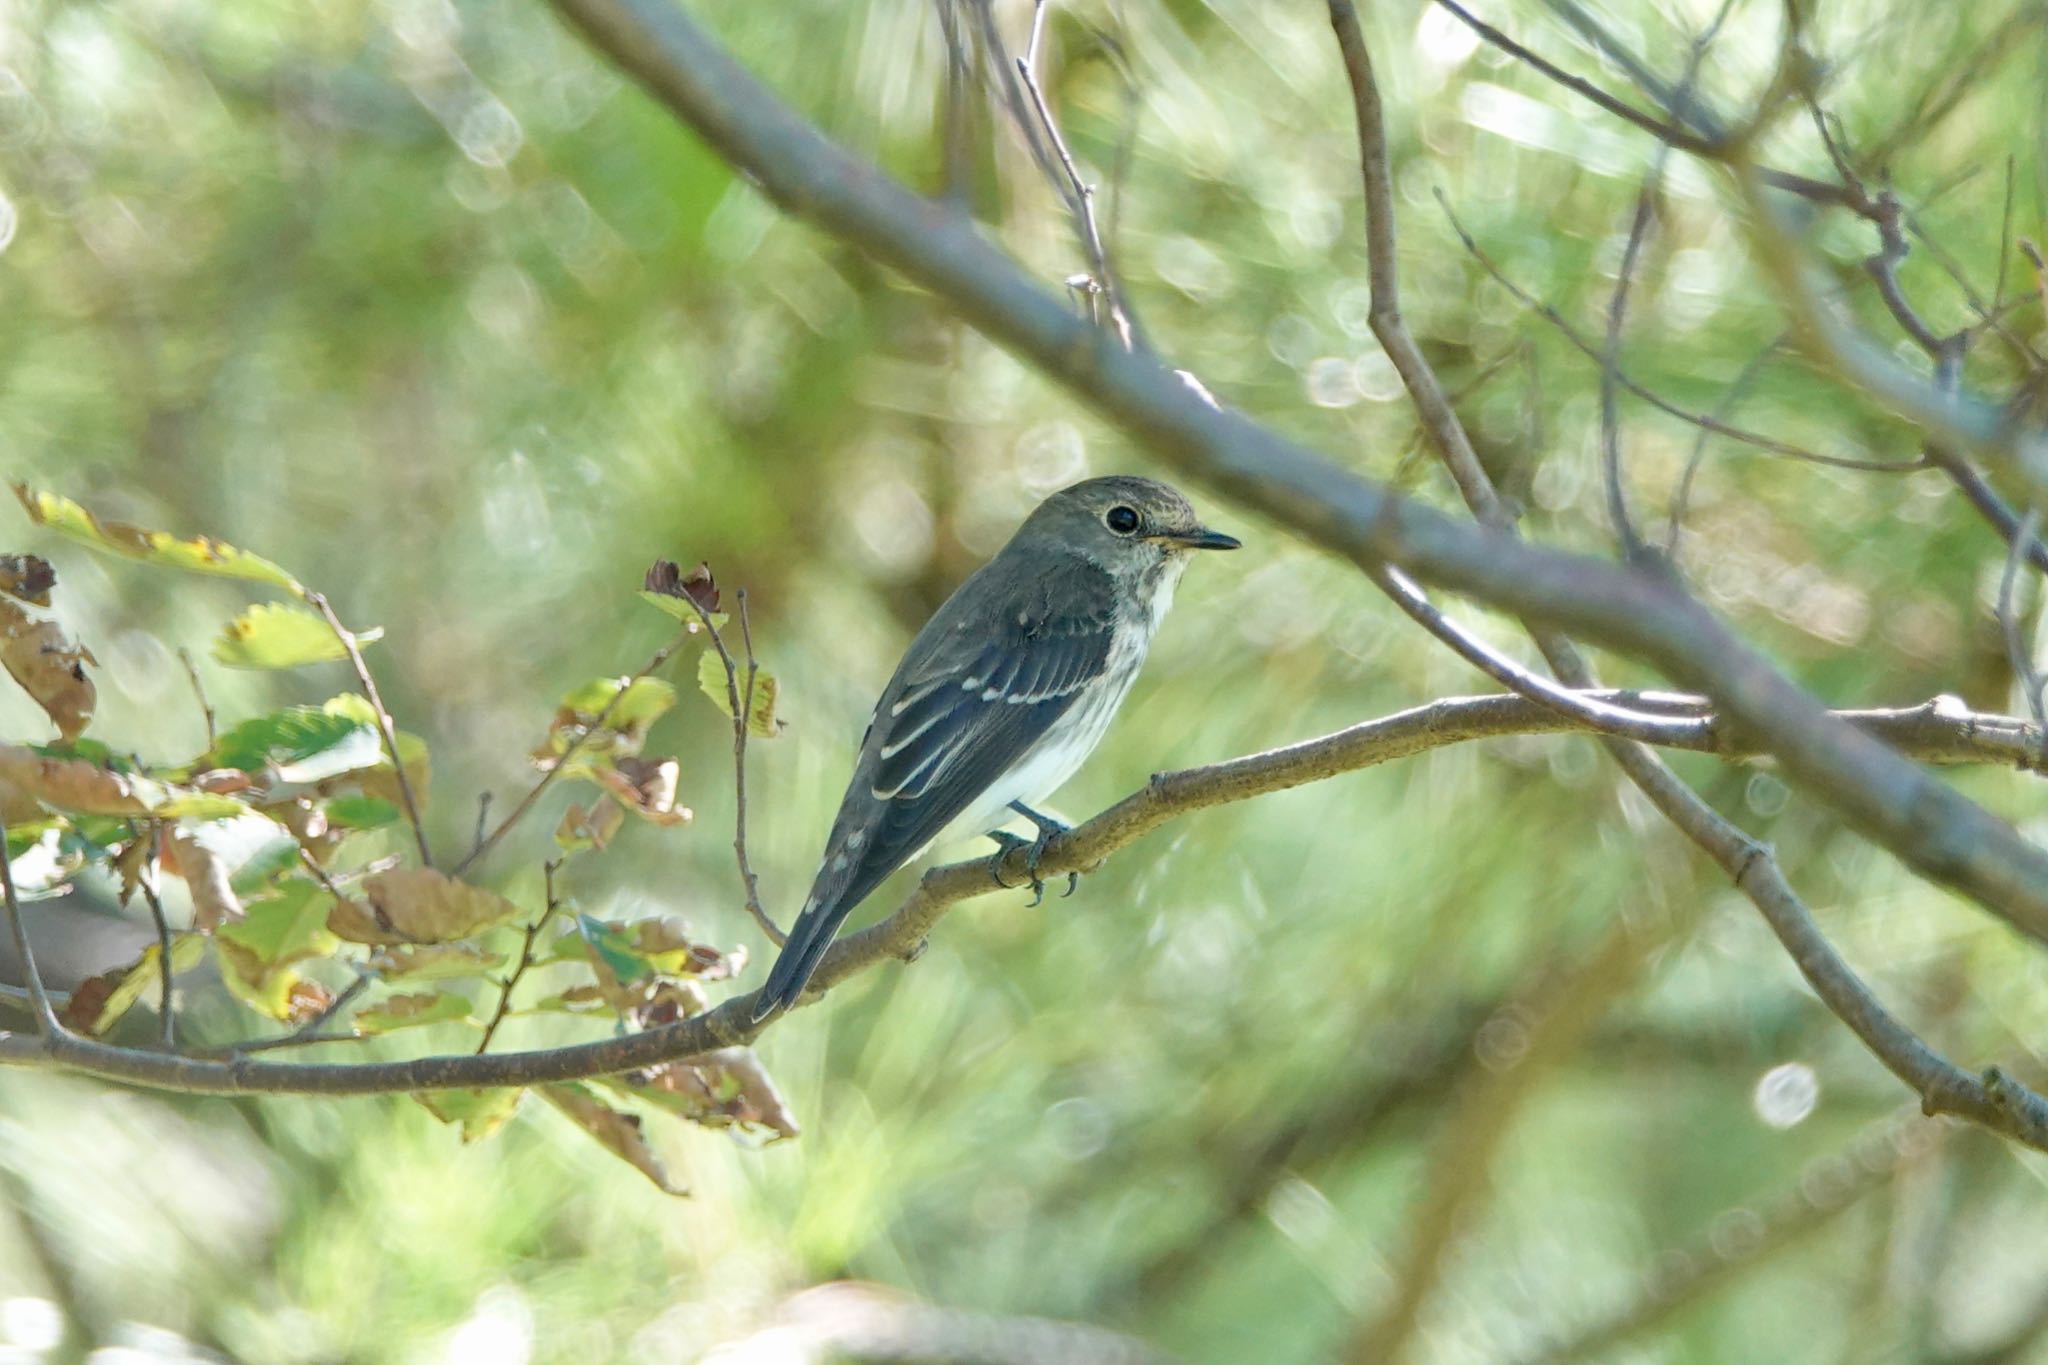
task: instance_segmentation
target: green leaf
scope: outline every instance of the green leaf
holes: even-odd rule
[[[592,680],[567,693],[561,700],[561,707],[593,720],[610,705],[605,724],[609,729],[624,730],[646,726],[670,709],[677,699],[676,689],[664,680],[649,676],[635,678],[601,678]]]
[[[94,548],[159,565],[208,574],[265,582],[303,597],[305,590],[286,570],[268,560],[209,537],[182,539],[173,534],[100,519],[73,500],[17,482],[12,488],[32,520]]]
[[[400,812],[395,804],[382,798],[365,795],[343,795],[332,798],[324,804],[330,825],[356,830],[370,830],[397,822]]]
[[[526,1092],[516,1088],[494,1088],[490,1089],[460,1089],[417,1092],[412,1097],[424,1108],[442,1122],[460,1125],[464,1143],[477,1141],[491,1135],[515,1113]]]
[[[212,658],[226,666],[253,669],[280,669],[347,658],[347,651],[328,624],[314,613],[290,604],[262,603],[251,606],[230,622],[212,644]],[[358,646],[368,645],[383,637],[381,628],[352,633]]]
[[[310,781],[375,764],[381,757],[381,741],[373,718],[342,704],[351,698],[337,698],[323,706],[297,706],[246,721],[221,734],[206,761],[209,766],[234,768],[257,773],[271,765],[296,770],[298,781]]]
[[[366,1034],[381,1034],[405,1028],[464,1020],[471,1016],[471,1002],[461,995],[442,992],[426,992],[389,996],[357,1014],[353,1021],[356,1031]]]
[[[749,734],[762,738],[777,736],[784,724],[775,714],[779,685],[774,675],[757,667],[755,672],[748,721]],[[698,678],[700,688],[729,720],[733,713],[724,663],[715,650],[707,650],[699,657]],[[743,663],[733,681],[733,690],[744,698],[746,693],[745,669]]]
[[[621,983],[633,983],[655,975],[657,969],[640,952],[638,947],[628,935],[612,925],[586,914],[578,914],[577,923],[581,936],[592,952],[613,974]]]
[[[334,898],[310,879],[292,878],[281,882],[274,896],[246,904],[246,918],[219,926],[214,936],[246,948],[266,967],[273,968],[333,952],[340,942],[327,930],[326,920]]]
[[[701,630],[702,626],[697,613],[689,602],[677,596],[642,590],[638,593],[639,597],[665,614],[687,625]],[[722,630],[729,618],[726,613],[714,611],[707,615],[713,628]]]
[[[153,807],[151,813],[159,818],[168,819],[188,818],[200,820],[228,819],[255,812],[248,804],[231,796],[201,791],[183,791]]]

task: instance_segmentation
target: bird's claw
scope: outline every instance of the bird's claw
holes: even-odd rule
[[[989,862],[990,877],[1000,889],[1015,889],[1028,886],[1034,895],[1027,908],[1038,906],[1044,900],[1045,880],[1037,874],[1047,844],[1052,837],[1065,832],[1071,827],[1017,804],[1012,807],[1032,822],[1038,830],[1036,839],[1027,839],[1004,830],[989,831],[989,837],[1000,846]],[[1009,854],[1017,849],[1027,849],[1026,870],[1028,880],[1015,888],[1003,880],[1002,867]],[[1071,897],[1077,887],[1079,873],[1071,870],[1067,874],[1068,884],[1061,898]]]

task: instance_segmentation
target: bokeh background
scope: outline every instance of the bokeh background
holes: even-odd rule
[[[1470,745],[1177,822],[1035,910],[1016,892],[960,907],[914,966],[876,969],[772,1030],[759,1045],[806,1131],[765,1149],[679,1124],[653,1130],[689,1197],[667,1199],[543,1106],[470,1147],[408,1100],[180,1100],[42,1073],[0,1075],[0,1353],[32,1360],[68,1317],[107,1360],[790,1362],[859,1357],[818,1343],[853,1309],[800,1291],[861,1280],[880,1303],[1090,1323],[1197,1362],[1328,1360],[1405,1294],[1419,1303],[1407,1358],[1437,1363],[1580,1357],[1632,1361],[2048,1361],[2043,1162],[1987,1136],[1900,1117],[1907,1095],[1810,996],[1759,920],[1580,738]],[[790,729],[754,749],[754,859],[784,919],[806,883],[872,698],[920,621],[1042,495],[1087,474],[1158,467],[922,294],[774,210],[534,4],[17,0],[0,10],[0,425],[8,472],[142,523],[217,535],[280,560],[386,639],[373,654],[393,712],[435,746],[435,837],[464,839],[479,789],[510,798],[563,690],[642,660],[669,624],[632,593],[651,558],[704,559],[748,595]],[[1322,5],[1244,0],[1087,0],[1051,16],[1044,70],[1152,339],[1222,397],[1372,474],[1453,506],[1369,330],[1351,110]],[[1391,108],[1410,316],[1533,536],[1607,554],[1595,453],[1597,372],[1463,253],[1433,190],[1520,283],[1596,334],[1652,144],[1498,56],[1440,10],[1402,0],[1365,15]],[[1698,592],[1837,705],[2019,705],[1990,608],[2001,548],[1937,474],[1827,470],[1714,440],[1698,471],[1678,560]],[[1056,806],[1084,817],[1160,770],[1260,749],[1483,684],[1346,571],[1198,487],[1197,503],[1248,548],[1195,567],[1123,718]],[[2038,6],[1840,2],[1812,16],[1849,146],[1879,149],[1920,225],[1984,297],[2036,287],[2006,236],[2043,230],[2046,39]],[[1718,806],[1773,843],[1829,930],[1904,1016],[1963,1062],[2031,1066],[2048,1031],[2043,959],[1983,916],[1912,879],[1763,770],[1682,762]],[[814,120],[922,188],[938,187],[946,53],[929,3],[705,0],[690,9]],[[1629,326],[1629,372],[1689,408],[1712,409],[1786,325],[1713,168],[1673,160]],[[247,594],[99,559],[16,521],[4,544],[57,562],[60,613],[101,659],[101,739],[164,760],[196,751],[201,722],[174,650],[202,647]],[[683,913],[704,937],[766,957],[731,870],[725,722],[699,701],[662,722],[696,825],[635,828],[574,890],[598,914]],[[1735,412],[1743,423],[1828,454],[1910,460],[1914,433],[1783,352],[1756,367]],[[970,200],[989,228],[1051,282],[1084,268],[1058,204],[1000,119],[980,117]],[[1631,492],[1659,535],[1697,433],[1633,403],[1624,408]],[[1739,4],[1701,72],[1706,95],[1739,115],[1776,58],[1776,7]],[[1610,0],[1599,19],[1674,78],[1706,5]],[[347,674],[238,675],[201,663],[214,705],[229,717],[344,690]],[[1625,86],[1546,4],[1520,0],[1487,13],[1571,68]],[[1904,280],[1940,326],[1969,322],[1964,291],[1924,245]],[[529,891],[563,793],[497,862],[503,884]],[[2021,776],[1972,771],[1955,780],[2025,823],[2040,801]],[[1868,232],[1829,219],[1813,238],[1854,290]],[[1766,144],[1779,165],[1827,174],[1813,130],[1794,119]],[[148,933],[74,902],[83,954]],[[1988,343],[1970,379],[1998,392],[2022,365]],[[40,713],[7,695],[7,735],[46,739]],[[1618,1313],[1642,1329],[1624,1343],[1571,1343]],[[998,5],[1015,41],[1029,6]]]

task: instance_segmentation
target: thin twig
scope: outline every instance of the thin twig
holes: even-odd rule
[[[2016,532],[2002,572],[1997,602],[1997,618],[2000,624],[2011,668],[2023,692],[2030,713],[2037,727],[2044,722],[2043,679],[2023,636],[2014,602],[2014,592],[2019,566],[2035,542],[2041,517],[2039,508],[2030,506]]]
[[[1033,26],[1027,55],[1014,60],[1024,90],[1064,174],[1066,184],[1062,196],[1069,206],[1096,280],[1105,297],[1116,334],[1127,351],[1137,346],[1136,326],[1119,279],[1110,262],[1094,211],[1095,187],[1083,179],[1038,82],[1036,70],[1040,36],[1048,5],[1046,0],[1035,0]]]
[[[748,730],[751,720],[757,670],[747,612],[747,598],[743,588],[736,591],[736,604],[745,655],[744,679],[739,665],[706,607],[686,591],[679,596],[696,615],[723,667],[733,728],[736,810],[734,846],[748,913],[776,947],[785,944],[786,936],[759,900],[757,879],[751,868],[747,850],[745,773]]]
[[[555,886],[555,877],[564,860],[558,857],[543,863],[544,883],[544,909],[525,929],[518,961],[503,981],[501,993],[495,1010],[475,1051],[478,1056],[487,1053],[497,1031],[509,1012],[514,991],[520,980],[533,965],[533,953],[538,937],[559,909],[560,903]]]
[[[593,720],[570,739],[562,753],[497,825],[475,842],[468,854],[454,868],[452,875],[460,878],[493,850],[509,831],[521,821],[591,737],[600,732],[632,685],[655,672],[690,639],[690,632],[685,630],[660,648],[608,698]]]
[[[1701,429],[1778,456],[1831,467],[1868,472],[1903,473],[1927,467],[1927,460],[1880,461],[1824,454],[1730,424],[1718,416],[1691,411],[1648,388],[1617,366],[1609,366],[1603,349],[1589,339],[1557,310],[1516,283],[1464,226],[1440,188],[1434,193],[1452,228],[1469,254],[1516,300],[1542,318],[1572,346],[1607,371],[1611,369],[1617,384],[1658,410]]]
[[[159,892],[162,825],[153,819],[149,825],[150,845],[146,862],[138,881],[151,913],[158,939],[160,1002],[159,1035],[164,1051],[175,1051],[176,1044],[173,1008],[173,977],[171,933]],[[129,821],[130,836],[138,839],[142,837],[134,822]]]
[[[217,725],[216,714],[209,700],[195,662],[187,649],[181,646],[177,652],[204,719],[207,752],[211,753],[217,746]]]
[[[396,783],[407,818],[413,829],[422,865],[432,869],[433,860],[420,808],[400,753],[393,722],[385,707],[375,680],[365,661],[354,634],[344,627],[323,593],[308,591],[304,599],[321,614],[347,655],[365,696],[375,713],[379,729],[394,770]]]
[[[1640,562],[1646,547],[1633,525],[1622,480],[1617,385],[1622,329],[1636,264],[1646,237],[1652,215],[1655,190],[1663,165],[1661,153],[1638,194],[1633,218],[1608,311],[1606,338],[1600,365],[1600,414],[1601,464],[1610,521],[1625,562]]]
[[[4,890],[4,902],[16,951],[21,962],[37,1027],[46,1043],[63,1033],[32,952],[13,877],[11,853],[7,845],[7,831],[4,821],[0,821],[0,890]]]
[[[1695,479],[1703,461],[1709,439],[1714,432],[1702,425],[1696,432],[1692,449],[1672,499],[1669,511],[1664,553],[1667,561],[1676,561],[1684,520],[1689,509]],[[1713,415],[1718,421],[1730,417],[1767,364],[1784,345],[1786,338],[1782,333],[1748,361],[1718,401]]]

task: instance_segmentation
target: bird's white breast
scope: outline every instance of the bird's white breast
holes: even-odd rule
[[[1008,808],[1013,801],[1034,807],[1062,786],[1091,754],[1108,729],[1143,664],[1152,638],[1170,607],[1186,558],[1174,555],[1161,568],[1153,583],[1148,610],[1134,621],[1120,621],[1112,635],[1102,681],[1086,689],[1017,764],[995,780],[975,802],[948,827],[949,836],[983,834],[1016,818]]]

